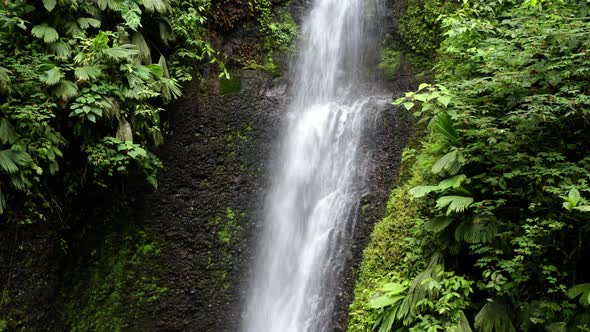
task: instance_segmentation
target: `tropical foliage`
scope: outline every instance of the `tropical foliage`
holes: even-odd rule
[[[85,184],[107,185],[111,177],[137,169],[143,171],[148,181],[156,187],[156,174],[161,165],[158,159],[151,151],[162,142],[163,127],[160,118],[164,106],[181,95],[181,83],[192,78],[194,63],[217,62],[217,55],[205,39],[206,12],[210,6],[207,0],[42,0],[5,1],[0,7],[0,211],[9,221],[30,222],[44,219],[40,210],[56,205],[48,186],[64,186],[69,194],[78,193]],[[227,74],[222,66],[218,66],[220,74]]]
[[[408,150],[407,162],[414,162],[409,186],[403,186],[417,206],[411,220],[399,220],[406,225],[397,266],[380,276],[365,267],[365,289],[357,290],[357,301],[365,301],[363,317],[353,310],[350,330],[408,331],[590,331],[588,271],[584,264],[588,258],[590,227],[590,164],[589,149],[590,91],[587,83],[590,78],[590,19],[586,1],[545,2],[541,1],[465,1],[462,9],[442,19],[444,36],[436,69],[436,84],[424,84],[395,103],[414,112],[419,124],[428,127],[428,134],[418,151]]]

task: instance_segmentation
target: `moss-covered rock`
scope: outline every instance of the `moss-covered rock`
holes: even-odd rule
[[[160,281],[155,274],[153,260],[160,252],[158,243],[141,231],[129,229],[123,233],[112,233],[105,239],[100,247],[91,253],[92,257],[87,268],[81,269],[70,275],[69,280],[72,284],[71,288],[65,290],[66,303],[63,314],[62,323],[67,330],[74,331],[122,331],[137,328],[155,309],[154,305],[160,296],[168,290],[160,285]]]

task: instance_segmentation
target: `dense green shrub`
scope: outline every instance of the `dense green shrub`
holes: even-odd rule
[[[394,256],[386,263],[392,270],[372,276],[382,287],[370,297],[359,297],[353,307],[367,311],[369,319],[359,325],[351,325],[349,330],[414,331],[585,331],[589,329],[588,297],[590,276],[585,266],[589,244],[590,140],[590,91],[587,84],[590,78],[590,20],[586,2],[564,2],[518,1],[485,2],[466,2],[464,9],[443,19],[444,37],[437,66],[437,85],[425,85],[396,102],[408,109],[415,109],[419,121],[428,123],[430,133],[417,160],[433,160],[429,163],[417,163],[411,187],[400,188],[424,207],[415,213],[409,226],[405,217],[395,221],[411,229],[404,243],[402,258]],[[374,283],[357,287],[357,296],[380,286]],[[375,255],[367,250],[363,269],[375,263]],[[384,242],[382,233],[372,241]],[[390,237],[396,239],[400,236],[393,232]]]
[[[162,127],[160,116],[165,104],[181,95],[181,82],[191,79],[192,65],[199,61],[216,61],[216,54],[204,38],[205,15],[209,5],[208,0],[101,0],[95,1],[77,0],[5,1],[0,7],[0,212],[9,220],[30,222],[42,219],[38,211],[51,205],[47,187],[49,183],[64,185],[69,193],[79,192],[85,183],[107,184],[110,176],[127,173],[132,168],[143,170],[149,182],[155,186],[160,162],[150,151],[162,142]]]

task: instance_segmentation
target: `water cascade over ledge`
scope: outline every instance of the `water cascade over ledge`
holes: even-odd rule
[[[339,276],[343,270],[350,247],[364,186],[367,165],[364,159],[362,136],[366,124],[379,114],[375,99],[363,91],[360,76],[367,41],[366,28],[370,22],[366,20],[367,0],[316,0],[302,27],[301,53],[294,69],[295,75],[293,94],[272,183],[265,206],[263,233],[260,238],[254,275],[245,308],[242,330],[246,332],[278,332],[331,331]]]

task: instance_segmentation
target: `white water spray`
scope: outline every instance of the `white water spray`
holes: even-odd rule
[[[242,330],[248,332],[312,332],[333,330],[333,315],[338,276],[344,268],[346,256],[350,251],[351,240],[365,177],[361,139],[367,119],[376,114],[373,99],[362,95],[358,78],[366,37],[364,33],[366,0],[315,0],[314,5],[302,28],[302,53],[296,67],[296,76],[293,94],[294,99],[289,108],[289,116],[272,185],[266,204],[264,226],[258,253],[254,277],[245,309]]]

